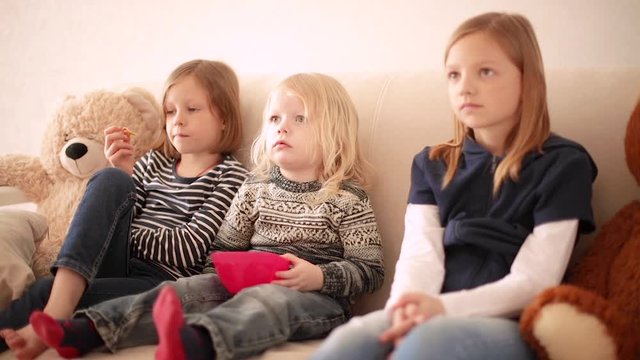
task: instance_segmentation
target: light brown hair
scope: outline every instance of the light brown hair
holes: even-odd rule
[[[174,84],[187,76],[194,76],[207,92],[210,109],[218,114],[224,125],[224,129],[220,143],[214,151],[225,154],[235,151],[240,147],[242,134],[242,120],[240,112],[239,89],[238,79],[233,69],[223,62],[197,59],[186,62],[174,69],[165,82],[162,100],[163,113],[162,120],[162,128],[165,128],[166,117],[165,104],[167,92]],[[165,131],[162,131],[162,138],[156,150],[162,151],[168,157],[177,159],[181,156],[171,143]]]
[[[461,24],[451,36],[445,51],[445,64],[450,50],[455,43],[467,35],[479,32],[484,32],[493,38],[520,71],[522,77],[521,102],[519,110],[519,120],[506,138],[506,155],[495,170],[493,193],[496,194],[507,176],[517,182],[523,159],[526,154],[534,150],[541,151],[543,143],[550,136],[550,123],[546,98],[546,85],[542,57],[533,27],[523,15],[491,12],[472,17]],[[452,140],[434,147],[430,153],[430,159],[443,159],[447,165],[447,171],[443,180],[444,187],[454,178],[462,152],[462,144],[466,136],[473,136],[473,131],[454,117],[454,136]]]

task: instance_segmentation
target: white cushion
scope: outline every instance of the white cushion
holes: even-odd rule
[[[35,277],[31,268],[32,258],[37,244],[46,236],[48,228],[45,217],[35,212],[20,210],[0,210],[0,309],[4,309],[10,301],[20,296],[25,288],[34,281]]]

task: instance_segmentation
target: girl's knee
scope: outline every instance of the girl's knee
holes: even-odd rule
[[[454,348],[459,341],[465,341],[463,333],[455,320],[443,316],[439,316],[415,327],[408,333],[400,346],[396,349],[395,354],[398,359],[408,359],[417,354],[423,354],[428,353],[434,355],[434,358],[441,358],[437,356],[450,356],[451,349]]]
[[[283,286],[268,284],[261,285],[253,286],[243,289],[235,296],[246,296],[251,297],[265,301],[280,303],[285,299],[296,295],[298,291]]]
[[[380,335],[388,328],[387,323],[384,318],[375,314],[371,314],[352,318],[349,322],[336,328],[330,335],[331,338],[340,339],[346,342],[365,343],[373,342],[378,343]]]
[[[362,317],[356,317],[347,323],[334,329],[324,341],[319,349],[312,358],[313,360],[330,359],[383,358],[391,349],[391,344],[387,344],[380,341],[379,337],[385,329],[381,326],[377,326],[366,319]]]
[[[97,186],[104,187],[111,190],[122,193],[131,192],[135,190],[135,185],[133,182],[132,177],[121,169],[110,167],[102,169],[93,174],[89,181],[90,186]]]
[[[417,326],[407,334],[406,338],[396,352],[396,359],[411,359],[417,354],[429,354],[436,358],[459,359],[472,359],[495,358],[500,354],[510,354],[506,358],[520,358],[525,359],[529,358],[529,350],[522,340],[519,334],[517,323],[506,319],[482,318],[458,318],[439,316]]]

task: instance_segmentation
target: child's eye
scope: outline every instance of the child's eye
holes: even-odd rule
[[[191,112],[195,112],[199,110],[198,108],[194,107],[188,107],[188,111]]]
[[[298,115],[295,117],[295,121],[299,123],[303,123],[307,120],[306,119],[303,115]]]
[[[460,76],[458,72],[456,71],[451,71],[447,73],[447,78],[450,80],[457,80],[459,77]]]
[[[483,68],[480,70],[480,74],[483,76],[493,76],[495,73],[492,69],[488,68]]]
[[[165,114],[168,115],[173,115],[175,112],[175,110],[171,110],[167,109],[166,111],[165,109]]]
[[[269,121],[272,122],[277,122],[279,120],[279,116],[275,115],[271,115],[273,116],[270,116]]]

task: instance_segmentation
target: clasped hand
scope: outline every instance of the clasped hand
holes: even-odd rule
[[[426,321],[437,315],[444,314],[445,310],[443,304],[438,298],[423,293],[413,292],[403,294],[391,308],[392,323],[391,327],[380,336],[380,341],[385,342],[393,342],[396,347],[398,346],[406,335],[413,327]]]
[[[319,290],[323,287],[324,276],[320,267],[296,256],[291,254],[280,255],[291,261],[292,266],[289,270],[283,271],[279,271],[275,274],[278,279],[271,282],[271,283],[291,288],[302,292]]]

